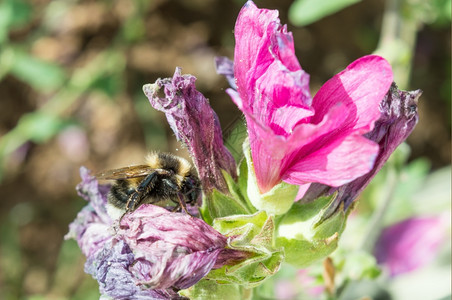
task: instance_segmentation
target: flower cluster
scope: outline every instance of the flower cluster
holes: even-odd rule
[[[200,219],[183,214],[170,212],[163,208],[153,205],[142,205],[132,214],[127,214],[118,222],[111,219],[106,210],[108,186],[99,185],[95,177],[91,176],[86,168],[81,168],[82,181],[77,187],[80,196],[90,202],[78,215],[76,219],[70,226],[70,230],[66,237],[76,239],[83,253],[88,258],[85,267],[85,271],[93,276],[99,282],[101,294],[117,299],[130,299],[144,297],[149,297],[153,299],[166,299],[176,296],[175,290],[183,289],[191,286],[197,282],[203,277],[214,267],[217,260],[225,262],[224,254],[232,256],[225,252],[226,238]]]
[[[421,91],[402,92],[394,85],[391,67],[382,57],[370,55],[358,59],[325,83],[312,98],[309,89],[309,76],[301,67],[295,55],[293,36],[279,20],[277,11],[258,8],[249,0],[239,14],[234,31],[236,41],[234,61],[224,58],[216,58],[217,71],[226,77],[231,85],[227,92],[245,116],[248,136],[243,146],[245,160],[237,165],[223,142],[219,119],[204,96],[196,90],[194,75],[182,75],[179,67],[172,78],[161,79],[142,88],[154,109],[164,112],[176,136],[189,150],[200,178],[203,190],[198,217],[171,211],[146,203],[116,221],[109,217],[106,209],[109,186],[100,185],[87,169],[81,168],[82,183],[78,186],[78,193],[89,202],[70,226],[70,231],[66,237],[75,239],[88,259],[84,270],[98,280],[102,296],[118,299],[172,299],[185,297],[201,299],[206,296],[240,298],[238,285],[250,290],[277,272],[283,261],[303,268],[335,251],[353,201],[379,170],[394,150],[412,131],[417,121],[416,103]]]

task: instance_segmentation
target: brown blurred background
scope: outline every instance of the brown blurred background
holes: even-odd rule
[[[79,180],[78,171],[81,165],[97,171],[141,162],[148,149],[156,149],[186,155],[185,151],[175,139],[163,114],[153,110],[141,89],[144,84],[154,82],[158,77],[171,77],[176,66],[197,77],[197,88],[209,99],[226,133],[242,116],[224,92],[228,84],[222,76],[216,75],[213,60],[215,56],[224,55],[233,58],[234,40],[233,34],[234,22],[244,1],[208,0],[170,0],[60,1],[34,0],[27,2],[18,2],[14,11],[24,12],[23,20],[9,27],[1,47],[0,100],[0,134],[3,140],[3,155],[0,210],[0,299],[21,299],[40,294],[35,299],[96,298],[97,286],[83,271],[84,259],[72,243],[62,255],[60,251],[69,224],[86,203],[76,195],[75,187]],[[378,46],[385,1],[373,0],[364,1],[305,27],[294,27],[287,18],[291,1],[278,1],[256,1],[257,6],[279,10],[282,23],[287,23],[294,36],[297,54],[304,69],[311,74],[311,86],[314,91],[329,78],[359,57],[373,52]],[[408,88],[424,90],[419,107],[420,122],[408,142],[412,148],[411,158],[426,157],[431,162],[432,170],[450,164],[450,26],[435,23],[419,26]],[[44,64],[33,67],[36,59]],[[13,67],[9,62],[15,57]]]

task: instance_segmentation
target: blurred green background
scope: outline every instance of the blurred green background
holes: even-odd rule
[[[236,17],[244,1],[210,0],[111,0],[99,1],[1,0],[0,5],[0,249],[0,299],[95,299],[99,296],[97,283],[83,272],[84,259],[74,241],[64,242],[62,237],[68,232],[68,225],[86,203],[76,195],[75,187],[79,180],[78,170],[82,165],[96,171],[140,163],[149,149],[169,151],[182,156],[187,155],[170,130],[164,115],[153,110],[141,90],[142,86],[159,78],[172,76],[176,66],[197,77],[197,88],[206,96],[219,116],[225,137],[234,133],[233,128],[241,118],[241,114],[225,93],[227,81],[215,73],[213,58],[222,54],[233,59],[234,42],[233,30]],[[304,69],[310,74],[313,93],[328,79],[358,57],[376,52],[386,57],[394,67],[395,80],[402,89],[422,89],[424,93],[419,104],[420,123],[408,140],[411,150],[409,161],[422,161],[422,182],[431,185],[439,182],[425,179],[438,170],[445,170],[438,189],[443,190],[450,181],[451,103],[451,54],[450,1],[432,0],[381,1],[333,0],[323,1],[281,1],[256,1],[257,7],[279,9],[282,23],[287,23],[294,36],[297,54]]]

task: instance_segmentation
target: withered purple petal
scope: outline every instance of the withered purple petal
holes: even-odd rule
[[[119,233],[133,250],[136,261],[130,269],[136,279],[137,284],[154,289],[166,289],[173,287],[184,289],[196,283],[209,272],[214,265],[219,254],[226,247],[226,238],[216,231],[202,220],[180,213],[172,213],[160,207],[146,204],[141,206],[132,214],[125,215],[121,222],[121,229]]]
[[[210,106],[208,101],[200,92],[196,90],[195,83],[196,78],[191,75],[181,75],[181,69],[177,67],[173,78],[158,79],[155,84],[148,84],[143,87],[143,91],[154,108],[165,113],[168,121],[178,140],[182,141],[188,148],[191,154],[203,185],[204,190],[208,192],[215,188],[223,192],[227,192],[227,186],[220,169],[225,170],[235,178],[236,176],[236,165],[234,159],[223,143],[221,127],[217,116]],[[164,92],[164,98],[161,94],[162,88]]]
[[[87,257],[92,255],[101,250],[104,244],[112,239],[112,232],[110,226],[113,222],[106,212],[107,194],[110,187],[99,185],[95,177],[91,176],[86,168],[81,167],[80,172],[82,181],[77,187],[78,194],[90,202],[78,214],[76,219],[69,225],[69,231],[65,238],[66,239],[72,238],[76,240],[81,250]]]
[[[80,167],[80,175],[83,181],[77,185],[76,189],[79,195],[91,204],[95,212],[104,222],[108,224],[112,222],[112,221],[106,210],[107,198],[107,194],[111,187],[110,185],[99,185],[97,179],[91,175],[89,170],[84,167]]]
[[[219,74],[225,76],[231,88],[232,88],[237,91],[237,88],[234,75],[234,65],[232,60],[231,60],[227,57],[222,56],[220,57],[215,57],[215,65],[217,74]]]
[[[399,145],[406,140],[413,130],[418,121],[417,102],[422,93],[422,90],[408,91],[400,91],[394,82],[390,89],[380,104],[381,115],[373,130],[364,136],[379,144],[380,150],[375,162],[374,166],[370,172],[363,176],[348,184],[338,188],[338,198],[348,207],[370,182],[374,176],[378,173],[390,156]]]
[[[100,292],[114,299],[170,299],[170,297],[165,297],[165,291],[158,291],[150,289],[141,289],[136,283],[129,269],[134,264],[134,255],[128,245],[122,240],[115,239],[109,242],[97,255],[88,257],[85,267],[85,272],[92,275],[94,279],[98,280]]]

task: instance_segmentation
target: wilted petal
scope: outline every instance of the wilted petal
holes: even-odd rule
[[[370,172],[360,177],[349,183],[331,191],[331,192],[338,191],[337,203],[344,202],[346,209],[353,201],[364,189],[370,182],[374,176],[378,173],[395,149],[410,135],[418,121],[417,104],[418,100],[422,93],[420,90],[410,91],[400,91],[394,82],[390,89],[379,105],[380,113],[380,117],[376,123],[374,129],[364,136],[378,144],[380,149],[373,168]]]
[[[158,79],[155,84],[148,84],[143,87],[144,92],[149,99],[152,106],[156,109],[165,113],[169,123],[179,141],[185,142],[192,156],[197,169],[205,191],[210,191],[215,188],[223,192],[227,192],[227,187],[221,171],[222,168],[234,177],[236,176],[236,167],[234,159],[223,143],[221,129],[217,115],[210,106],[207,99],[195,88],[195,77],[190,75],[181,75],[181,69],[177,67],[173,78]],[[164,91],[165,97],[161,96],[162,88]]]
[[[390,272],[390,275],[394,276],[403,273],[412,271],[425,265],[432,261],[438,252],[440,246],[448,239],[446,234],[448,220],[443,216],[437,216],[435,217],[420,217],[408,219],[384,229],[376,245],[375,254],[379,263],[386,265]]]
[[[78,194],[90,202],[78,214],[76,219],[69,225],[69,231],[64,239],[75,239],[83,253],[88,257],[94,254],[102,249],[105,243],[111,240],[113,234],[111,226],[113,222],[106,211],[107,195],[110,186],[105,186],[99,185],[95,177],[91,176],[88,169],[81,167],[80,170],[82,181],[77,187]]]
[[[233,61],[226,57],[222,56],[223,57],[215,57],[215,65],[217,74],[219,74],[225,76],[228,81],[229,85],[234,89],[236,90],[237,88],[235,81],[234,74],[234,68]]]
[[[164,209],[153,205],[141,205],[134,213],[125,215],[121,222],[121,229],[119,233],[130,246],[134,253],[136,261],[131,270],[137,279],[137,284],[154,289],[166,289],[172,287],[183,289],[194,284],[207,274],[214,265],[219,254],[226,247],[226,238],[216,231],[202,220],[181,213],[171,213]]]
[[[135,259],[131,249],[124,241],[115,239],[109,242],[97,255],[88,257],[85,267],[85,272],[92,275],[94,279],[98,281],[101,294],[106,295],[114,299],[144,299],[172,299],[168,292],[149,289],[143,289],[136,284],[136,280],[133,276],[129,269],[134,265]]]

